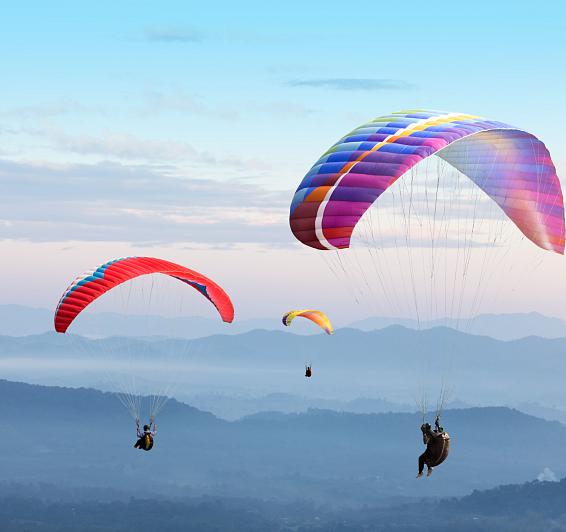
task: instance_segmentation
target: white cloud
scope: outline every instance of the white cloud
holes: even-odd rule
[[[92,135],[83,134],[77,135],[69,134],[58,128],[22,128],[20,132],[43,139],[51,147],[66,154],[73,153],[85,156],[98,156],[108,160],[131,161],[138,162],[167,164],[171,169],[173,164],[183,164],[187,166],[194,166],[209,167],[215,165],[232,169],[236,168],[248,171],[263,171],[270,168],[270,164],[263,160],[257,159],[245,159],[235,154],[222,152],[221,156],[205,150],[198,150],[190,143],[173,140],[159,140],[142,138],[136,135],[111,133]],[[216,167],[216,171],[223,170]]]
[[[537,480],[541,482],[545,481],[548,482],[557,482],[558,480],[555,474],[550,468],[546,467],[545,467],[537,477]]]
[[[161,243],[196,242],[220,244],[241,242],[286,245],[292,241],[287,221],[289,191],[270,191],[251,181],[236,179],[230,180],[194,179],[173,167],[106,163],[83,165],[26,164],[0,160],[0,206],[3,216],[0,226],[0,238],[36,241],[119,241],[141,243]]]
[[[106,114],[107,112],[100,106],[87,105],[74,100],[57,100],[44,102],[31,103],[10,108],[5,108],[0,112],[0,116],[7,118],[28,119],[48,119],[74,113],[88,113],[93,112],[97,114]]]
[[[219,105],[211,106],[204,103],[198,98],[194,96],[182,93],[178,93],[170,94],[158,91],[151,91],[146,94],[144,98],[144,103],[140,111],[145,115],[148,113],[179,113],[206,116],[232,121],[241,118],[241,114],[238,110],[240,106],[223,106]]]
[[[74,136],[60,133],[52,137],[61,149],[85,155],[91,154],[116,157],[126,159],[152,160],[159,161],[178,161],[190,159],[202,162],[211,162],[214,158],[204,153],[200,153],[188,143],[173,141],[158,141],[142,139],[133,135],[125,134],[108,134],[103,136],[81,135]]]
[[[305,87],[352,91],[401,90],[407,90],[414,89],[415,85],[404,80],[392,79],[364,78],[325,78],[321,79],[309,79],[295,80],[288,82],[288,85],[295,87]]]

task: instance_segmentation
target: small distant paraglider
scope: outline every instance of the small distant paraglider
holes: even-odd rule
[[[324,330],[328,334],[330,335],[334,333],[333,327],[327,315],[321,311],[310,309],[305,309],[301,310],[292,310],[283,315],[282,321],[285,326],[290,326],[293,320],[297,317],[302,317],[310,320]]]
[[[296,317],[302,317],[308,319],[317,325],[331,336],[334,332],[333,327],[327,315],[321,311],[312,309],[304,309],[302,310],[295,310],[285,313],[281,320],[283,324],[288,327]],[[305,365],[305,378],[312,378],[312,365],[310,362]]]

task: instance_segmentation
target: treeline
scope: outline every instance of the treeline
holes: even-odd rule
[[[502,486],[486,491],[475,491],[470,495],[458,500],[448,501],[444,506],[444,510],[448,512],[452,509],[459,512],[465,512],[471,514],[475,513],[487,516],[504,516],[513,515],[522,516],[532,514],[540,514],[550,518],[562,518],[566,513],[566,478],[558,482],[540,482],[536,481],[518,485],[510,485]]]
[[[489,532],[527,532],[547,530],[566,532],[566,510],[563,503],[566,490],[566,480],[559,483],[531,483],[520,486],[507,486],[484,492],[478,492],[464,498],[444,501],[426,501],[385,508],[364,508],[353,510],[318,507],[305,501],[288,504],[247,499],[229,499],[203,497],[172,500],[135,498],[126,501],[104,502],[93,500],[65,502],[22,496],[23,489],[17,489],[18,495],[10,496],[0,495],[0,519],[2,532],[130,532],[134,530],[157,530],[161,532],[413,532]]]
[[[0,498],[0,519],[2,532],[130,532],[134,530],[156,530],[160,532],[263,532],[267,530],[280,530],[277,523],[246,507],[232,507],[218,500],[191,502],[178,502],[136,499],[128,502],[103,502],[89,501],[77,503],[47,502],[36,499],[18,497]]]

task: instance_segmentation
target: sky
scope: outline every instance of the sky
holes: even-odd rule
[[[174,260],[210,275],[227,289],[235,301],[237,317],[275,316],[290,308],[321,307],[345,321],[373,314],[372,307],[359,304],[318,253],[297,243],[288,227],[288,209],[292,194],[307,170],[329,146],[351,129],[373,117],[408,108],[428,108],[477,114],[519,126],[540,137],[550,150],[561,177],[566,175],[564,88],[566,84],[566,36],[563,30],[566,8],[563,2],[424,2],[382,3],[280,2],[112,2],[99,0],[93,3],[24,1],[3,6],[0,36],[3,75],[0,87],[0,241],[3,271],[0,288],[0,302],[53,308],[63,290],[77,274],[115,256],[152,255]],[[566,310],[555,294],[566,287],[563,263],[552,257],[533,281],[489,311],[534,310],[566,318]],[[533,259],[519,253],[517,261]]]

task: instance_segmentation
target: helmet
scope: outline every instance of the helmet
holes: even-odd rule
[[[150,426],[148,425],[144,425],[143,429],[144,431],[148,431],[150,430]]]

